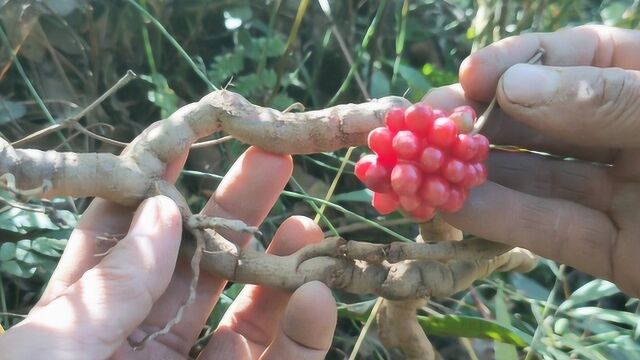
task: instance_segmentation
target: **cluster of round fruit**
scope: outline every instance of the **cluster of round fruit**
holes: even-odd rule
[[[470,106],[461,106],[448,113],[424,104],[415,104],[405,110],[400,108],[394,108],[388,111],[385,117],[385,126],[374,129],[368,134],[368,147],[375,153],[362,157],[355,166],[355,174],[366,186],[374,192],[372,204],[379,213],[387,214],[400,209],[417,220],[425,221],[431,218],[436,210],[455,212],[461,208],[467,196],[469,189],[486,181],[487,171],[483,162],[487,157],[489,149],[489,141],[482,135],[469,135],[477,116]]]

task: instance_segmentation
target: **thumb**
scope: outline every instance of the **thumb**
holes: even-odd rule
[[[637,146],[637,135],[640,130],[640,72],[614,68],[576,67],[551,67],[538,65],[518,64],[508,69],[501,78],[496,96],[503,111],[515,119],[525,123],[543,133],[570,143],[591,146],[622,147]]]
[[[105,358],[111,355],[140,323],[145,319],[154,303],[167,288],[174,269],[181,237],[181,218],[177,207],[173,201],[166,197],[158,196],[144,201],[137,211],[127,236],[111,249],[108,255],[94,267],[86,271],[79,280],[69,287],[66,292],[32,314],[20,325],[24,330],[40,332],[38,337],[45,343],[51,342],[49,358],[82,358],[89,353],[95,358]]]

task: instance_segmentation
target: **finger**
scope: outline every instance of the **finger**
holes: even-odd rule
[[[609,168],[578,161],[559,160],[527,153],[514,153],[495,151],[490,156],[487,163],[489,169],[488,174],[489,180],[512,189],[532,195],[547,198],[556,198],[571,201],[598,210],[605,211],[610,208],[613,189],[613,182],[609,173]]]
[[[337,320],[337,311],[334,299],[329,289],[323,284],[319,282],[310,282],[300,287],[292,296],[279,329],[273,342],[266,350],[261,359],[324,359],[330,347]]]
[[[286,185],[292,171],[292,160],[290,156],[272,154],[252,146],[235,163],[221,182],[212,198],[202,212],[207,215],[242,220],[249,225],[257,226],[262,222]],[[216,302],[227,281],[216,276],[201,271],[195,303],[186,309],[181,322],[173,327],[171,333],[156,339],[181,354],[187,354]],[[149,316],[136,332],[132,335],[132,339],[139,340],[147,334],[161,328],[174,317],[178,308],[183,304],[188,293],[192,275],[188,259],[180,259],[169,287],[156,303]],[[250,235],[219,231],[226,238],[243,246],[248,242]]]
[[[518,146],[522,148],[603,163],[612,163],[616,155],[615,151],[601,147],[570,144],[563,141],[540,133],[524,123],[515,121],[498,108],[492,111],[491,116],[482,131],[490,140],[493,144]],[[481,111],[482,106],[466,97],[460,83],[435,89],[426,94],[422,101],[432,106],[449,111],[459,106],[468,104]]]
[[[275,335],[279,323],[291,296],[291,292],[263,286],[248,285],[242,291],[222,319],[216,332],[201,356],[204,359],[257,358],[272,341]],[[306,245],[322,241],[324,237],[322,230],[311,219],[304,217],[293,217],[288,219],[281,225],[267,251],[272,254],[283,256],[293,253]],[[229,348],[222,344],[235,343],[240,342],[247,344],[238,350],[247,352],[242,355],[225,353]]]
[[[520,121],[546,135],[569,143],[596,146],[604,146],[613,148],[636,147],[638,143],[637,135],[640,131],[640,104],[637,100],[640,93],[640,72],[609,68],[581,67],[549,67],[536,65],[518,64],[506,71],[500,83],[497,97],[503,111],[511,117]],[[533,80],[537,86],[531,86]]]
[[[594,25],[587,25],[551,33],[533,33],[507,38],[492,44],[478,51],[470,56],[461,64],[460,73],[460,81],[468,96],[474,100],[487,102],[493,97],[499,77],[509,68],[518,63],[526,63],[539,48],[543,48],[545,52],[543,60],[543,64],[558,66],[581,66],[618,67],[626,69],[640,70],[640,60],[635,53],[640,44],[640,32],[632,30],[621,29]]]
[[[513,190],[488,181],[486,184],[472,191],[463,209],[456,214],[443,214],[444,218],[454,226],[483,238],[528,249],[540,255],[569,265],[598,277],[612,279],[613,273],[610,255],[617,237],[617,229],[608,216],[603,213],[565,200],[540,198]]]
[[[46,305],[62,293],[88,270],[101,261],[102,257],[97,255],[103,253],[112,246],[114,242],[97,240],[102,237],[113,238],[121,237],[127,231],[136,208],[123,206],[107,200],[96,198],[92,202],[82,216],[76,227],[70,236],[62,256],[41,298],[35,308]],[[186,160],[188,153],[185,153],[168,164],[163,178],[171,183],[175,182]]]
[[[51,358],[81,358],[89,354],[97,358],[108,358],[130,333],[147,315],[153,304],[164,291],[169,283],[177,257],[181,236],[181,217],[177,206],[169,198],[158,196],[144,201],[137,212],[128,235],[115,246],[106,257],[94,267],[86,272],[62,294],[47,305],[33,312],[21,325],[36,332],[40,332],[39,341],[51,341],[47,356]],[[72,351],[62,356],[50,353],[57,351]]]

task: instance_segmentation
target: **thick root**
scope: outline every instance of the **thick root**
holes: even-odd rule
[[[416,309],[420,308],[425,305],[426,300],[422,299],[416,300],[394,301],[384,299],[382,303],[377,317],[378,331],[380,337],[386,348],[398,348],[403,352],[406,360],[436,360],[436,355],[435,350],[423,330],[417,322]]]
[[[44,183],[51,187],[37,194],[44,198],[59,196],[88,197],[100,197],[126,205],[136,205],[153,193],[152,185],[162,177],[167,163],[189,150],[193,143],[199,139],[221,130],[240,140],[274,153],[301,154],[322,152],[365,143],[368,131],[382,125],[385,113],[392,107],[408,107],[410,102],[400,97],[388,97],[359,104],[345,104],[325,109],[298,113],[282,112],[254,105],[238,94],[223,89],[211,93],[198,102],[186,105],[167,118],[144,131],[119,157],[111,154],[82,154],[26,149],[15,149],[7,142],[0,138],[0,176],[11,173],[15,178],[15,186],[20,189],[40,188]]]
[[[526,250],[515,249],[489,259],[451,259],[446,262],[431,260],[420,260],[402,261],[394,264],[384,261],[378,263],[355,260],[345,255],[344,248],[346,241],[338,238],[328,238],[323,243],[309,246],[289,256],[277,256],[246,249],[241,249],[218,234],[205,230],[206,250],[202,260],[202,266],[206,270],[234,282],[256,284],[293,290],[307,282],[315,280],[321,281],[333,288],[338,288],[354,293],[374,294],[390,299],[398,300],[431,297],[447,297],[469,287],[473,281],[486,276],[495,271],[530,270],[537,262],[537,258]],[[193,241],[185,241],[182,248],[185,255],[190,256],[195,250]],[[466,242],[449,242],[440,244],[418,244],[424,246],[457,246]]]

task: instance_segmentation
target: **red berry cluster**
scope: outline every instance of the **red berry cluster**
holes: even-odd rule
[[[385,127],[376,128],[369,133],[368,144],[375,154],[366,155],[357,162],[355,169],[356,176],[369,188],[374,192],[373,205],[382,215],[401,209],[417,220],[425,221],[431,218],[436,210],[455,212],[461,208],[467,196],[469,189],[486,181],[487,171],[483,162],[487,157],[489,149],[489,141],[482,135],[469,135],[476,117],[475,111],[469,106],[458,107],[448,114],[438,109],[434,109],[424,104],[416,104],[406,109],[396,108],[389,110],[385,117]]]

